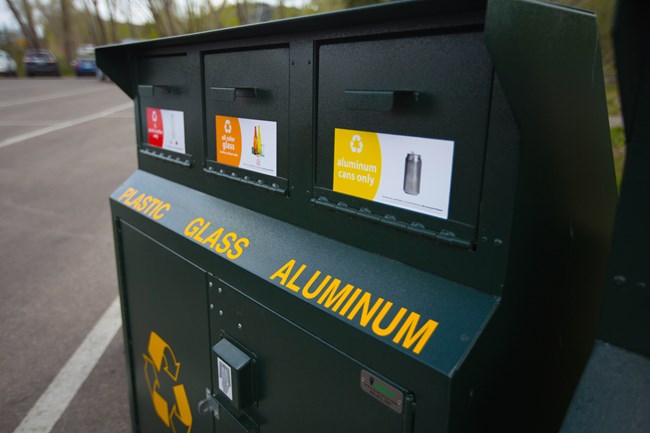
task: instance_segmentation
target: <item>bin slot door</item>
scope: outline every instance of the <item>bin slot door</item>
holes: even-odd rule
[[[389,39],[323,42],[318,48],[316,175],[315,201],[345,204],[352,214],[372,220],[391,214],[398,224],[439,232],[448,231],[461,238],[474,240],[477,225],[492,75],[492,68],[481,32],[394,37]]]
[[[200,104],[200,95],[192,91],[187,71],[191,69],[186,55],[146,56],[138,59],[138,95],[137,100],[140,124],[139,133],[140,151],[148,155],[165,159],[189,167],[191,153],[197,153],[193,146],[201,142],[201,129],[196,127],[191,114],[196,110],[196,103]]]
[[[288,186],[289,88],[289,57],[288,48],[277,47],[209,53],[204,56],[205,94],[205,120],[207,127],[207,173],[233,181],[246,183],[252,186],[285,194]]]

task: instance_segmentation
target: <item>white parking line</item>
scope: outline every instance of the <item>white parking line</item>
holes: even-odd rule
[[[55,93],[50,94],[46,96],[39,96],[19,99],[2,102],[0,102],[0,108],[11,107],[18,105],[29,104],[27,103],[38,102],[54,99],[91,93],[112,89],[111,87],[101,86],[103,87],[97,87],[81,89],[74,91],[70,91]]]
[[[46,134],[69,127],[108,116],[115,113],[126,109],[132,107],[132,102],[127,103],[112,107],[103,111],[85,116],[72,120],[63,122],[34,131],[6,139],[0,142],[0,148],[8,146]]]
[[[59,122],[58,121],[32,120],[7,120],[9,121],[0,120],[0,126],[13,126],[17,127],[24,126],[44,126],[53,125]]]
[[[120,305],[118,297],[111,304],[75,352],[63,367],[22,421],[20,425],[15,429],[13,433],[46,433],[50,432],[95,366],[119,330],[121,325]]]

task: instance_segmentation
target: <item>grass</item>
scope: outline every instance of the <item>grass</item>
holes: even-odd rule
[[[614,84],[607,84],[606,87],[606,96],[608,112],[609,116],[616,116],[621,115],[620,98],[619,100],[618,86]]]

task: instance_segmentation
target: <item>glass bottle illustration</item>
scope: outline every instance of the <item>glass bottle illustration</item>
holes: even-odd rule
[[[253,142],[252,153],[253,155],[257,155],[258,153],[258,138],[257,127],[254,127],[254,133]]]

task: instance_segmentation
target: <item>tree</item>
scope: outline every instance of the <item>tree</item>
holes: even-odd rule
[[[237,10],[237,15],[239,20],[239,24],[242,25],[248,24],[248,8],[247,1],[245,0],[237,0],[236,6]]]
[[[177,27],[175,21],[176,20],[174,8],[174,0],[147,0],[150,11],[154,19],[156,28],[160,36],[170,36],[178,34]]]
[[[34,24],[33,7],[29,0],[21,0],[19,8],[13,0],[6,0],[8,5],[16,19],[27,42],[28,47],[32,49],[39,49],[43,47],[36,33]]]
[[[99,37],[99,44],[106,44],[107,42],[106,32],[105,30],[104,23],[99,14],[98,4],[98,0],[91,0],[91,5],[92,3],[93,9],[92,14],[95,20],[97,27],[99,31],[98,35]]]
[[[118,42],[117,29],[117,24],[115,20],[116,0],[106,0],[105,2],[108,10],[110,27],[110,42]]]
[[[69,0],[60,0],[61,14],[62,29],[63,33],[64,45],[64,52],[66,64],[70,64],[73,58],[72,36],[72,32],[70,20],[70,7]]]
[[[213,27],[211,28],[219,28],[222,26],[221,19],[221,13],[224,9],[226,5],[227,0],[223,0],[219,6],[215,8],[211,0],[209,3],[209,7],[210,13],[213,18]]]
[[[99,45],[100,43],[98,35],[95,27],[93,14],[90,11],[88,3],[85,1],[83,2],[84,10],[84,14],[86,19],[88,31],[90,35],[92,44],[95,45]]]

